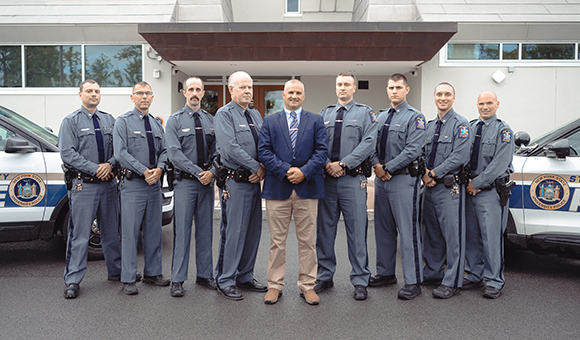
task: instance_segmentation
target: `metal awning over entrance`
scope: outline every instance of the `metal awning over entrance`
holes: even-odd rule
[[[369,66],[393,63],[400,67],[411,69],[415,66],[431,59],[457,31],[457,23],[447,22],[391,22],[387,23],[357,22],[301,22],[299,23],[167,23],[139,24],[138,31],[163,59],[170,61],[182,69],[192,67],[204,61],[204,74],[224,74],[223,67],[233,62],[240,62],[245,70],[252,65],[259,66],[262,74],[333,74],[337,66],[342,70],[348,70],[364,63]],[[280,70],[280,62],[284,62],[284,69]],[[366,70],[372,72],[373,66]],[[301,70],[296,73],[293,69]]]

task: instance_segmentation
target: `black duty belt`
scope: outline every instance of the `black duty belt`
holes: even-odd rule
[[[184,179],[191,179],[200,180],[197,177],[189,173],[182,171],[181,173],[181,177]]]
[[[409,174],[409,171],[408,166],[406,166],[393,172],[390,172],[391,175],[394,176],[398,175]]]
[[[84,182],[82,183],[98,183],[102,182],[102,180],[96,176],[92,176],[92,175],[80,172],[75,172],[74,174],[75,178],[80,179]],[[111,179],[107,180],[108,181]]]

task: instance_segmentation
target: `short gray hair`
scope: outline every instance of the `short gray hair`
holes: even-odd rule
[[[253,81],[250,75],[247,73],[243,71],[236,71],[229,76],[228,81],[228,87],[232,87],[236,85],[237,84],[239,79],[242,78],[246,77],[250,79],[252,82],[253,85]]]

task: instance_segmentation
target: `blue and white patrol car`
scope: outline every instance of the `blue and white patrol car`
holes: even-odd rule
[[[0,243],[41,239],[46,240],[52,239],[55,235],[66,238],[68,224],[69,208],[67,191],[65,187],[61,160],[57,144],[58,140],[57,136],[20,115],[0,105]],[[94,222],[89,243],[89,259],[103,258],[97,221]],[[173,211],[173,192],[169,191],[165,185],[163,191],[163,225],[168,224],[172,221]]]
[[[516,184],[509,201],[510,213],[506,234],[509,241],[515,245],[541,253],[556,253],[565,257],[580,258],[580,118],[531,142],[528,134],[524,132],[515,133],[515,142],[518,147],[513,158],[513,164],[515,171],[510,177]]]

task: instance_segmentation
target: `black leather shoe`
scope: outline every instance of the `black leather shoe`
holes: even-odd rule
[[[414,284],[410,285],[406,284],[399,290],[398,294],[398,298],[404,300],[411,300],[421,294],[421,289],[420,284]]]
[[[217,285],[215,279],[213,278],[208,278],[210,279],[198,277],[196,279],[196,284],[204,286],[210,289],[215,290],[217,289]]]
[[[444,285],[440,285],[438,288],[434,289],[432,293],[435,298],[443,299],[447,299],[452,297],[460,293],[460,289],[456,287],[451,287]]]
[[[133,283],[124,283],[123,286],[123,293],[127,295],[134,295],[138,294],[138,290],[136,285],[134,281]]]
[[[333,281],[328,281],[316,280],[315,283],[314,289],[317,294],[318,294],[334,286]]]
[[[354,285],[354,295],[353,295],[355,300],[366,300],[368,296],[367,289],[365,286],[360,285],[356,285],[355,287]]]
[[[430,286],[437,286],[441,285],[442,279],[440,279],[424,277],[423,281],[422,281],[421,285]]]
[[[108,281],[120,281],[121,277],[121,275],[108,275]],[[138,282],[142,280],[142,274],[140,273],[136,273],[136,280],[134,281]]]
[[[256,279],[252,279],[252,280],[243,283],[237,282],[236,285],[237,287],[246,289],[251,290],[257,292],[266,292],[268,291],[268,287],[259,283]]]
[[[368,286],[373,287],[385,286],[386,285],[395,284],[397,281],[395,275],[390,275],[386,276],[376,274],[378,275],[372,276],[370,277],[369,281]]]
[[[217,290],[228,299],[233,300],[242,300],[243,298],[242,294],[239,291],[235,285],[231,285],[222,289],[218,286]]]
[[[65,299],[73,299],[79,296],[79,285],[75,283],[71,283],[65,286],[64,295]]]
[[[493,287],[487,286],[484,291],[483,297],[491,299],[495,299],[498,298],[501,293],[501,289],[500,289]]]
[[[170,291],[170,295],[173,297],[183,297],[185,292],[183,288],[183,282],[173,282],[171,285]]]
[[[153,284],[159,286],[167,286],[170,284],[170,280],[169,279],[165,279],[161,273],[160,275],[154,276],[145,276],[143,280],[144,283],[149,284]]]
[[[480,288],[484,286],[483,280],[476,282],[471,281],[465,278],[463,280],[461,289],[466,290],[471,289]]]

